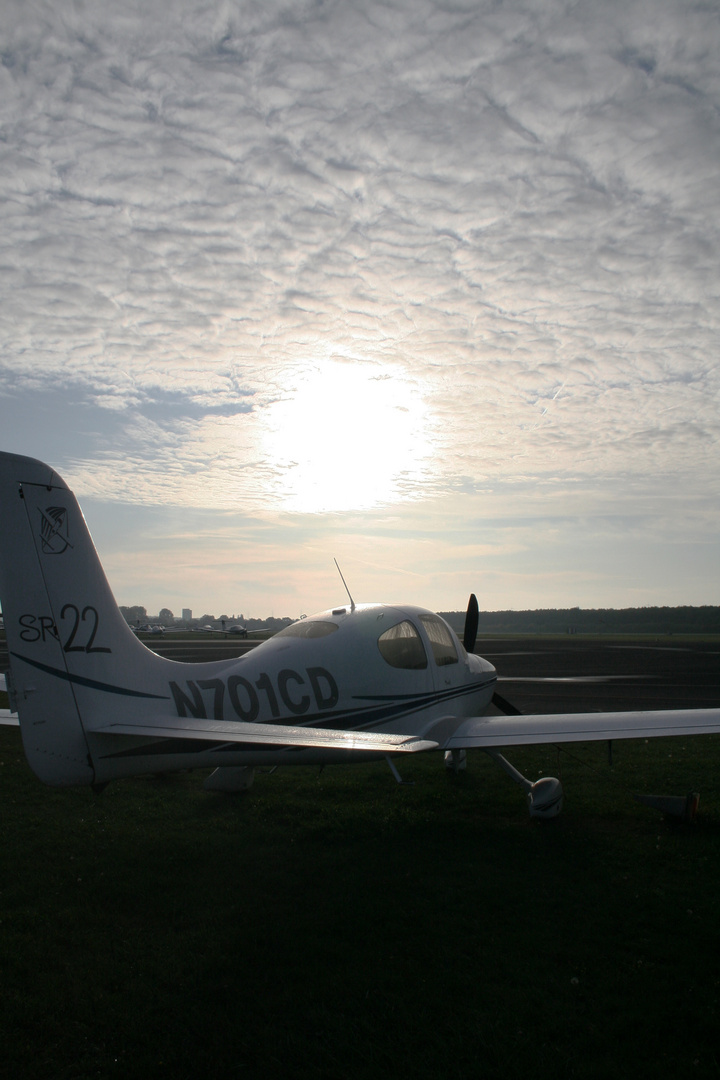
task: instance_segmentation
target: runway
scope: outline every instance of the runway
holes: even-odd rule
[[[655,642],[647,638],[637,642],[610,636],[606,638],[484,638],[479,639],[476,650],[495,665],[499,678],[498,691],[524,713],[531,713],[720,707],[720,642],[663,638]],[[193,639],[149,638],[144,643],[159,654],[176,661],[193,662],[230,659],[256,647],[256,642],[236,639]],[[0,644],[0,672],[8,667],[6,644],[3,640]]]
[[[495,665],[499,676],[498,691],[525,713],[568,712],[720,707],[720,642],[693,642],[669,644],[667,638],[656,644],[647,641],[631,643],[621,638],[564,641],[550,638],[522,639],[484,639],[478,643],[477,651]]]

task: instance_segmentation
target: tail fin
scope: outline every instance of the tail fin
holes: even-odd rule
[[[167,690],[158,694],[160,672],[169,664],[148,651],[135,637],[117,607],[78,504],[64,482],[49,466],[30,458],[0,452],[0,512],[3,516],[0,537],[0,594],[24,748],[31,767],[40,779],[54,785],[93,783],[94,771],[83,725],[83,695],[100,689],[109,714],[118,698],[127,703],[127,695],[147,699],[167,698]],[[128,689],[131,672],[133,686],[147,689]]]

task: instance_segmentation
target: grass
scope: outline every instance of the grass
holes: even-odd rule
[[[436,754],[402,762],[401,772],[416,785],[397,787],[385,764],[261,774],[246,796],[205,795],[199,774],[116,783],[98,797],[83,789],[55,790],[42,787],[27,770],[16,729],[1,730],[0,1033],[6,1075],[40,1078],[291,1076],[295,1078],[526,1077],[606,1077],[612,1074],[718,1076],[720,973],[717,962],[720,867],[720,792],[711,790],[720,753],[720,737],[615,744],[615,767],[608,769],[604,745],[572,747],[573,758],[549,748],[522,748],[511,759],[530,776],[562,772],[567,802],[560,820],[540,824],[529,821],[521,792],[483,753],[472,753],[466,775],[447,776]],[[704,793],[697,823],[682,827],[632,803],[626,789],[682,794],[696,786]]]

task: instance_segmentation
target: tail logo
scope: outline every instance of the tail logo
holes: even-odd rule
[[[66,508],[60,507],[49,507],[44,511],[40,511],[41,520],[40,535],[43,554],[63,554],[71,545],[69,541],[68,531],[67,512]]]

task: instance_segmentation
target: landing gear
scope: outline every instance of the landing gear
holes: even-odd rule
[[[526,792],[530,817],[540,819],[550,819],[558,816],[561,811],[563,803],[563,789],[560,781],[552,777],[544,777],[534,782],[525,777],[495,748],[485,748],[485,752]],[[456,774],[467,768],[466,752],[463,748],[445,752],[444,759],[445,767]],[[496,693],[491,701],[498,711],[506,715],[521,715],[520,710]]]
[[[467,769],[467,754],[465,749],[457,750],[446,751],[444,757],[445,768],[456,774]]]
[[[547,819],[557,817],[562,809],[563,799],[563,789],[559,780],[551,777],[544,777],[533,783],[525,777],[495,749],[488,748],[484,751],[517,783],[523,788],[527,796],[529,813],[532,818]]]

